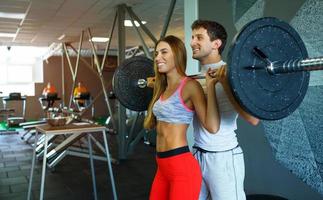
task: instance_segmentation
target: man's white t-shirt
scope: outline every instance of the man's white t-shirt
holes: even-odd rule
[[[193,119],[194,139],[194,145],[208,151],[224,151],[237,147],[238,143],[235,131],[237,128],[236,120],[237,121],[238,114],[230,102],[223,88],[221,83],[216,83],[216,94],[220,117],[220,128],[216,134],[212,134],[207,131],[201,124],[198,119],[196,114]],[[226,63],[221,60],[220,62],[206,65],[202,66],[201,73],[205,73],[208,68],[218,68],[226,64]]]

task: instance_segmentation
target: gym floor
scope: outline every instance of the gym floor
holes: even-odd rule
[[[31,164],[32,152],[32,147],[20,138],[21,132],[20,135],[16,134],[0,134],[0,200],[25,200],[27,195]],[[120,163],[112,165],[118,197],[121,200],[144,200],[149,198],[150,187],[156,170],[155,157],[155,147],[147,145],[141,140],[136,146],[134,153],[125,160],[120,161]],[[90,166],[89,159],[69,156],[61,161],[53,170],[46,170],[45,197],[46,200],[93,200]],[[95,168],[98,198],[100,200],[112,200],[113,198],[106,162],[100,161],[95,161]],[[36,162],[32,193],[32,199],[39,199],[41,166],[41,162]],[[267,195],[248,195],[246,200],[288,200],[277,196]],[[116,136],[110,136],[109,141],[110,148],[112,155],[116,155],[117,146],[116,143]]]
[[[0,200],[21,200],[26,199],[27,195],[31,164],[32,152],[32,147],[20,139],[20,135],[16,134],[9,135],[3,134],[0,137]],[[120,161],[118,165],[113,165],[113,169],[118,197],[118,199],[125,200],[139,200],[148,199],[150,187],[156,168],[154,157],[155,153],[155,148],[145,144],[142,141],[137,145],[133,154],[129,156],[127,160]],[[90,170],[89,159],[70,156],[65,158],[56,166],[54,171],[47,170],[46,174],[45,195],[45,200],[54,200],[58,199],[63,200],[88,200],[93,199],[92,190],[91,174]],[[110,182],[108,176],[107,164],[102,161],[95,161],[95,168],[97,183],[98,199],[113,199]],[[37,162],[35,170],[33,186],[32,191],[33,199],[38,199],[39,195],[40,185],[41,162]],[[110,148],[113,155],[116,150],[116,145],[112,143],[116,138],[110,137]]]

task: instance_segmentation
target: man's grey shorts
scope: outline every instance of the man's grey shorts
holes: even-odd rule
[[[245,170],[243,153],[242,149],[238,145],[238,147],[225,151],[210,152],[197,147],[193,147],[193,153],[195,157],[199,162],[201,168],[203,180],[200,195],[199,200],[207,200],[211,199],[216,200],[245,200],[246,198],[244,190],[244,183]]]

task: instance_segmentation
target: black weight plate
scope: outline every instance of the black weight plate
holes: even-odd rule
[[[230,48],[228,56],[228,78],[231,85],[232,92],[242,108],[251,114],[261,119],[270,120],[276,120],[286,117],[296,109],[302,101],[307,90],[309,81],[309,72],[296,72],[292,73],[271,75],[265,70],[252,70],[244,68],[253,65],[266,67],[266,63],[252,52],[255,46],[266,54],[269,60],[274,61],[283,61],[291,59],[307,58],[308,54],[304,44],[297,32],[288,24],[276,18],[268,17],[255,20],[245,25],[242,29],[236,36]]]
[[[117,68],[114,74],[112,84],[114,93],[122,105],[131,110],[138,111],[142,111],[147,110],[149,104],[152,97],[153,92],[153,88],[144,87],[146,88],[140,88],[137,83],[139,79],[147,80],[148,77],[154,77],[153,61],[145,57],[141,56],[136,56],[129,59],[127,59],[119,66]]]

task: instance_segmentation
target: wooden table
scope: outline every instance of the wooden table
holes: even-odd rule
[[[80,134],[84,133],[91,134],[97,132],[102,132],[103,136],[105,148],[105,152],[108,164],[108,168],[114,199],[117,200],[117,196],[112,168],[111,163],[106,134],[106,127],[99,125],[83,123],[76,123],[63,126],[58,126],[54,127],[47,124],[45,125],[41,125],[36,127],[35,144],[33,148],[33,152],[32,165],[30,175],[29,186],[28,191],[28,195],[27,199],[30,200],[33,177],[34,168],[36,156],[36,146],[38,139],[38,134],[40,133],[44,134],[45,138],[44,143],[44,150],[42,170],[41,179],[40,198],[38,199],[43,200],[44,194],[45,175],[46,169],[46,158],[47,152],[48,138],[53,135],[70,134]],[[95,176],[91,142],[88,135],[89,147],[89,153],[91,169],[92,181],[93,183],[94,199],[97,200],[96,181]]]

